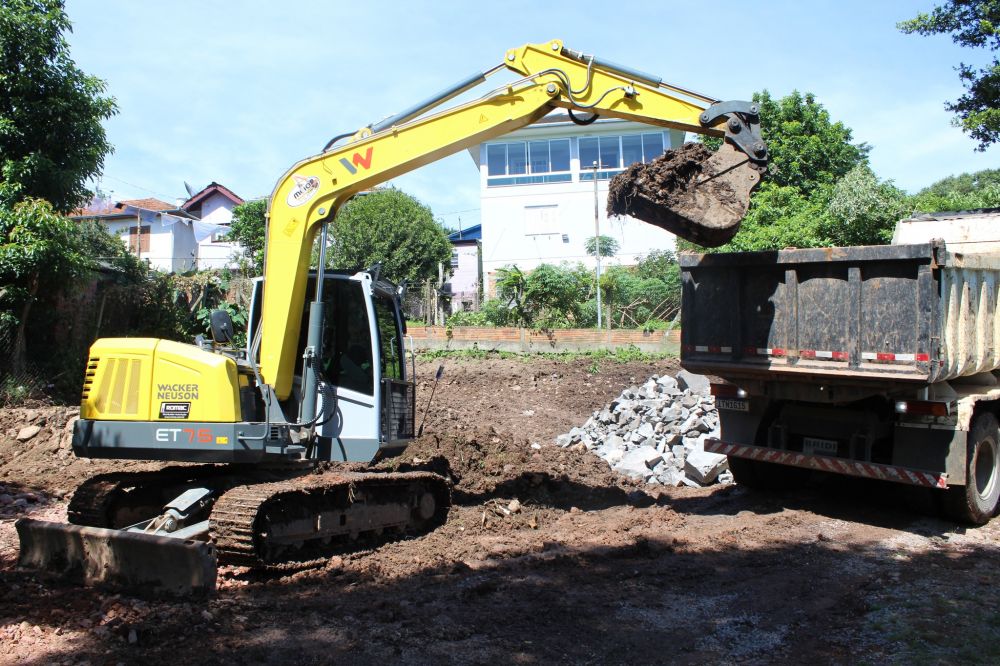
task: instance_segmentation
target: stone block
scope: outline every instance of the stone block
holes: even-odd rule
[[[627,453],[615,467],[616,471],[626,474],[631,477],[636,478],[640,477],[646,478],[652,475],[652,470],[662,459],[661,454],[651,447],[640,447]]]
[[[693,393],[701,395],[709,395],[710,391],[710,383],[706,376],[691,373],[683,369],[677,373],[677,378],[678,386],[682,389],[688,389]]]
[[[684,469],[685,475],[704,485],[710,484],[724,471],[728,469],[726,456],[701,450],[695,450],[688,453]]]
[[[17,441],[21,442],[25,442],[30,440],[36,436],[41,431],[41,427],[34,425],[26,426],[20,429],[16,437]]]

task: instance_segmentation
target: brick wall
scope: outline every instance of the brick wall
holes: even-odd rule
[[[453,327],[450,335],[445,327],[411,327],[407,330],[416,350],[467,349],[476,348],[486,350],[531,352],[556,351],[583,351],[601,349],[612,350],[633,345],[647,352],[659,352],[678,353],[680,340],[680,330],[648,332],[632,330],[563,329],[547,331],[521,328]]]

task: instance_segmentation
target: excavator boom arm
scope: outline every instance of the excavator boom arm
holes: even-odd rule
[[[747,116],[736,113],[712,113],[712,99],[664,84],[654,77],[569,50],[558,39],[540,44],[531,44],[506,52],[502,67],[524,77],[474,101],[425,116],[427,110],[482,81],[486,75],[472,77],[425,104],[355,134],[349,142],[297,163],[278,181],[270,200],[266,250],[260,367],[261,376],[282,400],[290,394],[312,247],[318,230],[355,194],[448,155],[531,124],[558,107],[670,128],[732,138],[734,126]],[[758,164],[766,158],[766,148],[752,154],[752,148],[740,146]],[[740,138],[752,136],[754,127],[745,126]]]

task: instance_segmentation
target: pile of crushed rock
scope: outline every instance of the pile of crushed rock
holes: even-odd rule
[[[681,370],[676,377],[655,375],[640,386],[632,386],[624,390],[618,398],[602,409],[595,411],[584,425],[556,438],[561,447],[581,447],[604,459],[616,472],[650,484],[702,486],[733,481],[725,456],[704,451],[705,439],[719,436],[719,418],[707,378]]]

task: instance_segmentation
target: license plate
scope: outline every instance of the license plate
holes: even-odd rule
[[[723,409],[732,411],[749,412],[749,401],[744,399],[716,399],[716,407],[719,409]]]
[[[815,454],[836,455],[838,452],[838,442],[833,440],[819,439],[817,438],[803,437],[803,452],[806,454]]]

